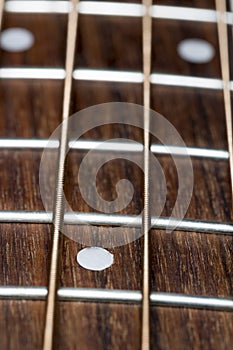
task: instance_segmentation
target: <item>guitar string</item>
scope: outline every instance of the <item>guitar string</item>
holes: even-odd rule
[[[70,94],[71,86],[71,81],[69,84],[65,82],[65,91],[64,96],[66,96],[64,99],[63,110],[63,120],[64,120],[69,117],[68,116],[69,109],[70,97],[66,98],[71,95]],[[144,88],[144,106],[149,106],[150,91],[147,86],[145,90],[145,83],[147,80],[145,77]],[[144,339],[143,345],[143,349],[149,349],[149,335],[142,339]],[[145,187],[146,188],[148,189],[144,192],[146,197],[145,204],[147,199],[149,203],[148,197],[146,194],[149,189],[149,181],[148,183],[149,178],[147,177],[146,176]],[[149,145],[149,136],[147,131],[146,134],[144,129],[145,140],[145,148],[148,149],[150,148],[146,147],[147,143]],[[148,113],[145,113],[144,118],[145,126],[149,126],[149,117]],[[144,161],[146,160],[147,167],[144,167],[149,170],[148,155],[145,151],[144,157]],[[144,224],[144,230],[146,230],[143,234],[148,233],[148,229],[148,224],[146,224],[146,217],[145,215]],[[148,256],[148,249],[144,250],[144,276],[145,274],[145,261],[147,261],[147,259],[145,259],[145,251],[147,256]],[[149,317],[146,317],[146,325],[147,325],[146,329],[146,333],[148,333],[149,327]],[[60,225],[59,223],[57,227],[55,223],[55,228],[58,227],[58,229],[54,231],[54,237],[56,232],[58,236],[59,234],[59,229]],[[148,311],[145,315],[149,315],[149,308],[149,304],[146,303]],[[145,296],[145,290],[145,288],[143,291],[143,300]],[[61,217],[61,211],[59,211],[59,221]],[[56,254],[58,257],[58,249],[56,249]],[[64,173],[64,169],[63,168],[62,173],[63,174]],[[148,287],[148,283],[146,283],[146,286]],[[146,175],[147,171],[146,169],[145,173]],[[228,91],[229,93],[229,89],[228,87]],[[147,287],[146,290],[148,290],[148,288]],[[50,294],[50,290],[49,288],[49,292]],[[144,310],[146,309],[144,306]],[[4,1],[0,2],[3,3]],[[64,164],[64,162],[61,163]],[[144,39],[143,42],[144,44]],[[225,78],[224,81],[225,83]],[[229,83],[229,78],[228,81]],[[62,146],[62,141],[61,144]]]
[[[0,31],[2,28],[2,22],[3,14],[4,4],[5,0],[0,0]]]
[[[226,4],[225,0],[215,0],[215,4],[217,13],[217,23],[219,44],[220,56],[221,70],[222,74],[223,86],[224,104],[226,124],[229,155],[230,174],[231,184],[231,194],[233,197],[233,147],[232,140],[233,142],[232,129],[232,116],[231,103],[230,80],[230,72],[229,55],[228,40],[228,36],[226,18]]]
[[[62,210],[62,197],[60,194],[59,187],[62,187],[64,172],[64,159],[67,141],[67,128],[62,129],[60,153],[56,209],[55,212],[55,224],[53,242],[52,260],[50,274],[46,323],[44,345],[44,349],[52,349],[53,325],[53,319],[55,307],[55,302],[54,291],[56,294],[56,282],[59,239],[59,228],[61,224]],[[149,248],[148,235],[150,218],[149,213],[149,122],[149,113],[145,109],[144,114],[144,144],[145,148],[144,155],[144,165],[145,169],[144,184],[144,194],[145,210],[143,230],[144,230],[144,261],[143,300],[143,322],[142,345],[143,350],[149,349],[149,267],[148,252]],[[68,53],[74,53],[77,18],[77,10],[70,12],[69,19],[69,26],[67,40],[68,40],[67,49],[67,76],[65,82],[63,106],[63,120],[67,119],[69,114],[70,98],[72,79],[72,71],[74,55],[69,56]],[[149,80],[150,72],[151,29],[151,19],[149,13],[147,12],[143,18],[143,46],[144,68],[145,79],[144,84],[144,107],[148,110],[150,106],[150,84]],[[224,97],[226,112],[228,135],[228,141],[230,141],[229,150],[230,155],[232,155],[232,133],[228,132],[231,125],[231,115],[229,111],[229,88],[227,84],[229,83],[229,61],[226,68],[223,72],[224,88]],[[225,67],[226,52],[228,52],[227,46],[220,41],[221,62],[222,68]],[[226,32],[226,26],[222,20],[218,21],[219,37]],[[148,11],[151,6],[150,1],[144,1]],[[75,29],[75,34],[71,35],[70,23],[72,23],[72,29]],[[1,1],[0,6],[1,15],[4,1]],[[230,157],[231,169],[232,174],[232,157]],[[225,9],[221,8],[222,13],[225,13]],[[74,5],[77,2],[73,1]],[[68,74],[71,67],[70,74]],[[1,25],[1,16],[0,21]]]
[[[53,346],[54,325],[55,319],[55,312],[57,289],[57,283],[58,267],[59,255],[60,229],[63,219],[63,192],[64,168],[67,146],[68,121],[70,105],[72,81],[72,75],[74,62],[76,37],[77,31],[78,13],[77,8],[78,0],[70,0],[72,8],[68,16],[67,42],[66,57],[66,75],[64,85],[62,119],[63,123],[61,129],[58,168],[57,182],[55,200],[55,206],[53,214],[54,218],[54,224],[52,250],[50,270],[49,284],[47,300],[46,315],[43,344],[43,350],[52,350]]]
[[[149,160],[150,136],[149,132],[150,124],[150,83],[151,61],[151,51],[152,29],[152,19],[150,14],[150,10],[152,5],[152,0],[143,0],[143,4],[145,8],[145,13],[142,19],[143,51],[143,70],[144,76],[143,91],[144,113],[144,150],[143,154],[144,166],[144,214],[142,220],[142,226],[144,238],[143,253],[143,275],[142,298],[142,324],[141,347],[142,350],[150,350],[150,299],[149,282],[150,278],[149,273],[149,233],[151,217],[150,216],[150,200],[149,196],[150,184],[150,167]]]

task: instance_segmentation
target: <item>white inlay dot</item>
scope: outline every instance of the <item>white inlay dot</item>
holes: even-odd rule
[[[184,60],[193,63],[207,63],[212,60],[215,54],[215,50],[213,46],[208,42],[202,39],[198,39],[195,38],[191,39],[186,39],[180,42],[177,47],[177,51],[180,57]]]
[[[77,257],[77,262],[84,268],[90,270],[97,271],[101,271],[109,267],[113,264],[113,254],[112,254],[105,249],[100,247],[90,247],[82,249],[78,252]]]
[[[1,33],[0,40],[0,44],[1,48],[7,51],[12,52],[19,52],[27,50],[31,48],[34,43],[34,37],[32,33],[26,29],[22,28],[18,28],[16,27],[14,28],[10,28],[5,30]]]

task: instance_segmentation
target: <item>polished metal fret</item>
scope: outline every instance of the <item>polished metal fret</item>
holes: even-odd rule
[[[5,10],[6,12],[15,13],[53,13],[68,14],[70,11],[71,7],[69,1],[29,1],[11,0],[5,2]]]
[[[74,301],[86,301],[116,303],[133,303],[138,304],[142,302],[142,293],[138,291],[76,288],[58,288],[57,293],[59,300]],[[152,305],[157,306],[194,308],[216,310],[233,311],[233,300],[226,298],[184,295],[180,294],[151,292],[150,301]],[[155,18],[161,18],[198,21],[216,22],[216,11],[168,6],[155,6],[151,7],[151,15]],[[213,79],[154,73],[150,75],[150,83],[155,84],[213,89],[222,90],[224,85],[222,79]],[[145,13],[142,6],[137,4],[107,3],[96,2],[90,7],[91,2],[80,2],[79,12],[83,14],[98,14],[140,17]],[[91,213],[76,213],[75,217],[70,213],[65,213],[64,223],[77,224],[86,223],[104,225],[118,225],[123,223],[130,226],[131,221],[139,228],[142,224],[141,218],[135,222],[135,215],[111,215]],[[20,1],[6,1],[5,10],[11,12],[34,13],[70,13],[69,1],[38,1],[34,2]],[[73,72],[74,79],[95,81],[144,83],[144,75],[140,72],[122,72],[78,69]],[[1,68],[0,73],[0,79],[65,79],[66,74],[64,69],[44,68]],[[48,295],[48,289],[44,287],[0,286],[0,299],[22,299],[45,300]],[[226,223],[209,222],[185,219],[179,225],[176,230],[192,231],[233,235],[233,225]],[[43,223],[52,223],[52,212],[5,211],[0,213],[0,222],[20,222]],[[49,140],[37,140],[13,139],[11,140],[0,140],[0,148],[13,149],[18,148],[43,149]],[[229,160],[229,152],[224,150],[202,149],[188,146],[187,153],[193,157],[198,157]],[[171,146],[158,145],[154,144],[151,148],[152,153],[161,154],[183,155],[182,148]],[[117,142],[103,147],[103,151],[119,151],[119,145],[122,146],[121,151],[130,152],[142,152],[142,148],[138,144],[129,149],[127,144]],[[84,140],[76,142],[70,149],[87,150],[95,148],[100,142]],[[158,218],[152,217],[152,227],[164,229],[169,225],[169,218],[162,217]],[[232,14],[227,14],[227,22],[232,21]],[[55,140],[54,148],[59,147],[59,142]],[[230,82],[230,89],[233,90],[233,82]]]
[[[126,71],[118,71],[94,69],[82,69],[81,68],[73,70],[73,77],[75,80],[88,81],[119,82],[117,83],[144,83],[144,76],[142,72]],[[185,87],[207,89],[222,90],[223,86],[223,82],[221,79],[187,76],[171,74],[152,73],[150,76],[150,80],[151,84],[165,85],[170,86]],[[16,68],[6,67],[4,68],[0,68],[0,79],[50,79],[61,80],[65,79],[65,70],[61,68]],[[233,82],[230,82],[230,88],[233,92]]]
[[[229,160],[229,152],[225,150],[203,148],[193,147],[186,147],[184,155],[184,148],[179,146],[164,145],[156,144],[152,144],[150,148],[151,152],[155,154],[162,155],[187,156],[201,158],[207,158],[219,160]],[[69,142],[69,148],[82,151],[89,151],[94,149],[98,147],[98,152],[130,152],[135,153],[143,151],[143,145],[136,142],[111,141],[107,142],[100,141],[94,140],[80,140]],[[59,140],[55,140],[52,142],[47,139],[37,139],[13,138],[11,139],[0,139],[0,149],[7,149],[5,150],[17,149],[19,150],[32,149],[42,150],[46,147],[58,149],[59,145]]]
[[[0,79],[50,79],[61,80],[65,79],[65,74],[66,76],[65,70],[61,68],[24,68],[26,67],[20,68],[14,68],[9,67],[5,68],[0,68]]]
[[[108,214],[96,213],[86,213],[76,212],[70,213],[66,212],[64,216],[64,223],[72,225],[80,225],[85,223],[90,225],[117,226],[127,225],[129,227],[139,228],[142,224],[141,218],[134,215]],[[184,219],[181,221],[177,218],[179,222],[177,226],[177,230],[191,232],[209,233],[229,235],[233,235],[233,226],[231,223],[217,222],[194,220]],[[52,223],[52,212],[34,211],[12,211],[0,211],[0,222],[5,223],[33,223],[42,224],[40,223],[48,224]],[[174,224],[170,222],[170,218],[166,217],[155,217],[151,216],[151,222],[152,228],[156,228],[164,230],[172,228]]]
[[[84,69],[78,68],[80,69],[75,69],[73,73],[73,77],[75,80],[94,81],[114,82],[131,83],[143,83],[144,79],[144,76],[142,72],[122,71],[111,70],[89,69]]]
[[[84,288],[70,288],[64,287],[58,289],[57,293],[59,300],[64,301],[91,302],[114,303],[120,303],[139,304],[142,300],[142,293],[137,290],[122,290],[106,289]],[[233,311],[233,300],[229,298],[209,296],[189,295],[176,293],[156,292],[152,292],[150,295],[150,301],[153,306],[176,307],[194,308],[201,309],[206,309],[220,311]],[[0,299],[21,300],[45,300],[49,291],[46,287],[28,286],[0,286]]]
[[[107,2],[99,1],[80,1],[78,8],[79,13],[86,15],[97,15],[118,16],[139,17],[143,16],[145,9],[141,4],[133,3],[116,2],[106,1]],[[175,6],[153,5],[151,8],[151,16],[154,18],[159,18],[163,19],[204,22],[216,23],[217,19],[216,10],[202,9],[189,7]],[[5,2],[5,11],[13,13],[52,13],[68,14],[71,8],[69,1],[33,1],[9,0]],[[227,15],[226,20],[229,25],[233,24],[232,13],[228,12]]]

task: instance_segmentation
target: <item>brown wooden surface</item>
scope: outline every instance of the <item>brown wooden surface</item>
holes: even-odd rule
[[[42,348],[42,339],[41,335],[43,330],[45,302],[41,301],[13,301],[0,300],[0,310],[1,344],[1,349],[15,349],[19,350],[24,349],[30,350],[33,349],[38,350]]]
[[[232,237],[178,231],[168,235],[164,231],[152,230],[150,252],[151,278],[151,290],[156,291],[232,297]],[[139,349],[141,324],[140,319],[141,311],[140,306],[112,304],[67,302],[59,302],[59,314],[55,339],[55,349]],[[47,138],[60,122],[61,114],[63,82],[44,80],[0,80],[0,138]],[[163,20],[153,20],[153,49],[152,62],[153,72],[212,77],[220,77],[216,25]],[[153,109],[166,116],[179,132],[188,146],[227,149],[223,99],[220,91],[162,86],[153,86],[151,102]],[[79,22],[78,44],[75,67],[142,71],[141,45],[141,19],[100,16],[82,16]],[[218,349],[231,350],[233,338],[232,313],[174,308],[151,307],[151,349]],[[0,224],[0,285],[29,285],[47,286],[51,241],[52,226],[35,224]],[[76,254],[84,246],[64,236],[60,253],[61,268],[59,274],[60,286],[73,287],[109,288],[141,290],[142,272],[142,238],[121,247],[110,249],[114,256],[114,264],[107,270],[100,272],[87,271],[76,264]],[[34,47],[24,53],[8,53],[0,50],[0,66],[64,67],[65,59],[66,15],[28,15],[4,14],[2,27],[21,26],[33,31],[36,39]],[[39,192],[38,173],[41,151],[0,150],[1,179],[0,210],[43,210]],[[195,185],[192,199],[186,218],[223,222],[232,220],[229,171],[228,161],[205,160],[197,159],[193,161]],[[44,322],[45,302],[37,301],[5,301],[0,301],[0,332],[2,349],[41,349]],[[142,104],[142,84],[73,81],[71,114],[89,106],[100,103],[121,101]],[[133,200],[123,213],[138,214],[142,206],[142,172],[131,162],[115,161],[101,169],[97,184],[99,192],[106,200],[114,199],[116,181],[125,177],[131,180],[136,190]],[[176,46],[179,41],[190,37],[198,37],[208,40],[215,46],[217,54],[211,64],[197,65],[184,62],[177,56]],[[66,170],[65,193],[73,209],[81,211],[93,211],[81,198],[77,188],[77,173],[83,154],[73,150],[68,157]],[[158,157],[166,176],[168,195],[163,215],[169,215],[177,193],[177,177],[171,157]],[[142,142],[142,132],[132,128],[107,127],[94,130],[83,136],[89,139],[104,139],[112,137],[129,137]],[[161,0],[156,4],[214,8],[214,1],[185,1]],[[92,228],[81,226],[82,233],[89,234]],[[99,232],[107,234],[106,228],[100,227]],[[129,229],[129,234],[134,234],[134,229]]]
[[[3,30],[12,27],[23,27],[31,31],[34,35],[36,44],[31,48],[22,54],[23,53],[9,53],[1,49],[1,66],[30,66],[57,67],[64,66],[65,62],[66,34],[66,27],[67,19],[65,15],[49,14],[17,14],[5,13],[3,16]]]

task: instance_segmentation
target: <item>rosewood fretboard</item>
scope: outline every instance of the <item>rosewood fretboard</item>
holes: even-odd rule
[[[165,233],[162,220],[150,233],[150,287],[151,295],[150,318],[151,349],[172,350],[187,349],[231,349],[233,338],[232,296],[233,292],[231,185],[223,93],[221,85],[222,77],[214,0],[154,1],[152,16],[152,45],[151,108],[162,114],[176,127],[192,154],[194,177],[194,187],[192,199],[186,215],[183,228],[170,234]],[[0,348],[5,349],[42,349],[53,230],[52,222],[45,216],[39,188],[39,167],[45,141],[61,122],[66,44],[68,2],[44,1],[31,1],[24,7],[24,1],[6,1],[1,30],[12,27],[24,27],[35,35],[35,43],[31,49],[22,53],[0,52],[0,163],[1,167],[0,214]],[[56,324],[53,349],[140,349],[141,325],[141,306],[143,237],[127,245],[112,249],[114,264],[104,272],[94,272],[83,269],[76,262],[76,254],[83,246],[63,236],[61,241]],[[94,104],[109,102],[128,102],[143,105],[142,60],[142,18],[138,1],[130,10],[122,0],[119,14],[116,9],[105,15],[95,14],[100,5],[106,11],[108,3],[96,1],[96,6],[84,0],[80,8],[72,89],[70,115]],[[136,190],[132,202],[119,214],[132,215],[140,213],[143,203],[143,173],[133,162],[133,154],[131,162],[117,159],[104,166],[97,177],[98,190],[105,200],[112,200],[116,197],[115,184],[122,178],[130,179]],[[82,159],[87,151],[73,149],[67,158],[65,173],[65,193],[74,210],[83,213],[94,213],[82,199],[77,184],[77,173]],[[185,38],[201,38],[211,43],[217,52],[209,63],[194,64],[183,61],[177,53],[177,45]],[[114,125],[97,128],[83,136],[83,140],[105,140],[109,138],[131,138],[143,144],[143,133],[139,129]],[[172,158],[157,151],[157,156],[166,176],[168,192],[162,218],[170,216],[177,194],[177,175]],[[231,65],[232,57],[232,25],[228,25]],[[114,290],[127,290],[126,297],[119,293]],[[155,151],[158,140],[152,139],[152,145]],[[107,289],[107,296],[103,297],[100,289]],[[97,228],[102,232],[105,219]],[[89,227],[83,226],[84,233],[89,234]],[[71,297],[72,290],[77,293],[73,301]],[[201,82],[191,78],[207,78]],[[90,297],[82,288],[89,288]],[[44,6],[50,2],[50,10]],[[231,10],[230,1],[227,6]]]

